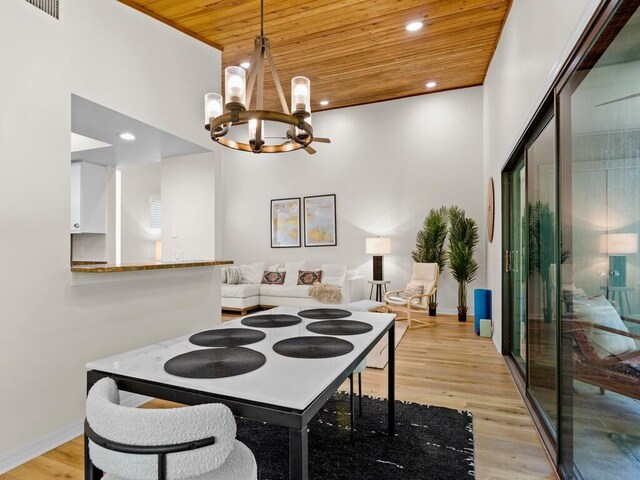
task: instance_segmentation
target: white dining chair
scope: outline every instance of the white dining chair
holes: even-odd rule
[[[119,391],[115,382],[109,378],[102,378],[91,388],[87,397],[85,431],[89,439],[90,460],[94,466],[106,473],[102,480],[257,480],[257,467],[254,455],[244,444],[236,440],[236,422],[229,408],[220,404],[210,404],[168,409],[143,409],[120,406]]]

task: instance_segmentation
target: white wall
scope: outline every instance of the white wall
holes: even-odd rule
[[[415,246],[415,236],[430,208],[457,203],[482,225],[483,212],[482,153],[482,89],[478,87],[313,114],[314,134],[332,139],[331,145],[313,144],[319,153],[313,156],[300,152],[282,155],[256,155],[223,150],[223,255],[241,263],[263,260],[283,263],[288,260],[307,259],[316,266],[322,263],[344,263],[371,279],[372,261],[365,253],[365,237],[379,235],[392,237],[392,255],[385,257],[385,277],[392,281],[392,288],[403,289],[409,279],[412,262],[410,252]],[[331,193],[337,194],[337,247],[271,249],[270,244],[270,199]],[[442,309],[455,312],[457,286],[447,271],[440,284],[438,300]],[[481,228],[477,258],[481,266],[479,278],[469,289],[483,286],[484,271],[485,231]],[[473,294],[469,293],[471,307]]]
[[[486,77],[484,87],[484,187],[489,177],[493,177],[496,187],[496,225],[493,243],[487,245],[487,287],[493,291],[494,342],[500,348],[502,336],[501,301],[501,241],[502,231],[500,223],[501,207],[501,171],[527,124],[549,88],[596,8],[600,0],[514,0],[498,46]]]
[[[155,231],[151,229],[151,219],[150,200],[152,196],[161,198],[161,164],[159,162],[140,165],[129,165],[120,167],[121,173],[121,259],[123,263],[155,261],[155,247],[156,241],[161,240],[161,231]],[[164,198],[161,204],[164,208]]]
[[[56,21],[23,0],[4,1],[0,24],[0,293],[2,332],[0,336],[0,397],[3,403],[0,412],[0,472],[18,459],[41,453],[34,445],[36,441],[82,419],[84,408],[84,364],[89,360],[187,332],[218,321],[219,303],[216,275],[209,270],[184,275],[179,279],[168,274],[159,278],[79,287],[70,286],[69,256],[70,106],[72,92],[190,141],[207,146],[211,143],[202,126],[202,94],[219,87],[220,53],[113,0],[65,0],[62,21]]]
[[[174,250],[181,250],[184,259],[208,259],[215,258],[215,215],[216,159],[213,153],[167,158],[163,159],[161,166],[162,209],[162,252],[163,260],[174,260]],[[222,224],[218,226],[221,230],[226,225]],[[173,236],[177,229],[177,237]]]

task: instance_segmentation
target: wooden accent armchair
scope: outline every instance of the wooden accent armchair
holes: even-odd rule
[[[437,263],[414,263],[410,285],[423,286],[422,294],[416,295],[409,297],[404,296],[404,290],[391,291],[384,295],[384,303],[388,310],[395,313],[400,312],[406,315],[410,329],[436,325],[435,322],[424,317],[420,318],[415,316],[416,313],[424,314],[428,311],[429,303],[436,291],[439,277],[439,267]],[[414,322],[418,325],[414,327]]]
[[[589,322],[577,320],[568,320],[569,326],[567,332],[571,334],[574,340],[573,358],[574,362],[574,375],[576,379],[600,388],[602,394],[606,390],[636,399],[640,399],[640,348],[626,353],[601,358],[590,338],[589,329],[604,331],[636,340],[640,340],[640,335]]]

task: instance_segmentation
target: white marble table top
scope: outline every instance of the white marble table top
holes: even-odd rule
[[[131,351],[87,363],[86,370],[96,370],[235,398],[299,410],[303,410],[362,353],[395,318],[394,314],[355,312],[348,319],[370,323],[374,328],[364,334],[337,337],[350,341],[355,349],[343,356],[325,359],[302,359],[285,357],[274,352],[272,346],[280,340],[298,336],[319,336],[305,328],[307,324],[318,321],[304,318],[300,324],[288,327],[261,329],[242,325],[239,318],[211,328],[252,328],[266,332],[266,339],[244,347],[262,352],[267,358],[266,364],[255,371],[236,376],[217,379],[192,379],[175,376],[165,372],[164,367],[165,362],[180,354],[205,348],[191,344],[187,335]],[[279,307],[259,314],[275,313],[295,315],[306,308]]]

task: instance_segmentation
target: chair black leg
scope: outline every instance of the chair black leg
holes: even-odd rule
[[[158,480],[166,480],[166,454],[162,453],[158,454]]]
[[[355,411],[354,406],[354,385],[353,374],[349,375],[350,385],[350,393],[351,391],[350,398],[351,425],[350,436],[350,440],[351,444],[354,444],[354,415]]]
[[[362,384],[361,373],[358,373],[358,383],[359,403],[359,416],[362,416]]]

